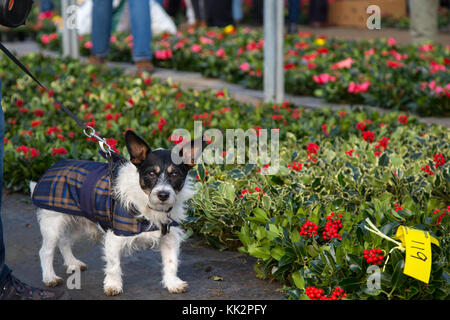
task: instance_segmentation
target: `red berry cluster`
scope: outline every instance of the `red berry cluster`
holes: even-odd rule
[[[299,162],[294,162],[291,164],[289,164],[286,166],[291,168],[291,170],[299,171],[303,170],[302,169],[303,164]]]
[[[308,220],[307,220],[303,226],[302,226],[300,231],[299,234],[311,237],[316,236],[317,234],[318,225],[315,224],[315,223]]]
[[[397,212],[403,210],[403,209],[398,203],[394,203],[395,209],[394,208],[395,212]]]
[[[431,171],[430,166],[431,165],[426,165],[420,169],[425,172],[431,176],[435,175],[433,174],[435,173]]]
[[[381,255],[382,250],[380,249],[374,249],[376,248],[369,250],[364,250],[364,258],[366,259],[367,263],[374,265],[378,265],[382,264],[384,258],[383,255]]]
[[[342,239],[341,235],[337,233],[342,226],[342,224],[341,219],[337,219],[333,217],[335,213],[331,211],[331,214],[325,218],[328,220],[326,224],[323,232],[323,236],[324,240],[335,238]],[[338,218],[342,218],[342,214],[338,214]]]
[[[443,207],[443,209],[437,209],[433,211],[433,215],[434,214],[440,213],[439,217],[437,218],[436,223],[437,226],[440,226],[441,223],[443,218],[448,214],[450,215],[450,205],[448,205],[446,211]]]
[[[438,168],[440,166],[444,165],[446,161],[443,155],[441,154],[435,154],[434,157],[435,167]]]
[[[313,287],[307,287],[305,291],[305,294],[312,300],[341,300],[345,298],[347,294],[346,294],[342,288],[338,287],[335,288],[330,297],[324,296],[323,295],[323,291],[324,290]]]

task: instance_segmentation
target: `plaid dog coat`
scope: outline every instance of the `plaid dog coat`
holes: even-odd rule
[[[136,219],[135,216],[123,208],[118,201],[115,201],[114,212],[110,212],[112,203],[110,188],[110,180],[107,163],[78,160],[60,160],[47,170],[37,183],[32,196],[32,202],[38,207],[72,215],[84,217],[98,224],[105,230],[112,229],[116,235],[125,236],[131,236],[139,233],[160,230],[156,226],[150,225],[149,221],[145,220]],[[178,225],[175,221],[169,225],[174,226]]]

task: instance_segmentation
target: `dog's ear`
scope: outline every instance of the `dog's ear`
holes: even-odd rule
[[[146,158],[148,153],[151,152],[151,148],[147,144],[146,142],[131,130],[127,130],[125,136],[125,140],[126,146],[130,155],[130,160],[133,164],[138,165],[142,163]]]
[[[206,147],[206,141],[204,141],[202,137],[196,139],[186,143],[181,149],[179,153],[179,155],[181,158],[183,163],[189,167],[191,168],[196,164],[196,160],[199,158],[202,153],[203,149]]]

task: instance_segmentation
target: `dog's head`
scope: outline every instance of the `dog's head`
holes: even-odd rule
[[[172,159],[172,150],[158,149],[152,150],[146,142],[131,130],[127,130],[125,137],[126,146],[130,155],[130,161],[136,166],[139,176],[139,183],[141,188],[148,197],[149,202],[148,205],[151,209],[159,211],[168,211],[175,203],[177,194],[183,189],[189,171],[194,165],[197,158],[202,154],[203,143],[199,149],[193,140],[185,147],[181,149],[179,155],[182,161],[180,164],[175,164]],[[182,152],[187,148],[189,152]]]

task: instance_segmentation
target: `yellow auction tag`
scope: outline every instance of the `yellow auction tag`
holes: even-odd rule
[[[431,243],[435,244],[439,247],[439,242],[426,231],[411,228],[403,226],[399,226],[396,233],[396,237],[402,241],[402,245],[406,248],[405,261],[405,266],[403,272],[405,274],[428,284],[431,272],[432,253],[431,250]]]

